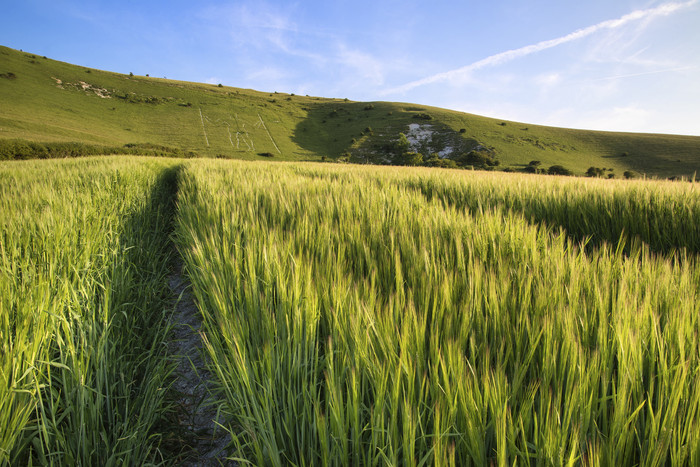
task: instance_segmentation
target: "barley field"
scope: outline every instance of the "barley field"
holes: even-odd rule
[[[168,239],[174,205],[172,198],[176,176],[173,163],[159,160],[109,158],[68,161],[35,161],[0,164],[0,406],[0,465],[139,465],[158,461],[158,438],[152,430],[165,406],[163,385],[169,370],[161,342],[165,334],[168,262],[171,255]]]
[[[163,446],[171,403],[172,366],[166,343],[172,308],[166,281],[179,254],[204,323],[202,335],[223,426],[230,434],[230,457],[240,465],[643,465],[700,465],[700,265],[700,198],[697,183],[594,180],[481,172],[315,164],[113,157],[0,164],[0,465],[138,465],[175,463]]]
[[[698,349],[700,273],[697,262],[699,198],[695,184],[587,181],[535,176],[311,165],[257,165],[216,162],[192,164],[182,172],[176,238],[207,326],[207,347],[230,425],[235,456],[256,465],[693,465],[700,463],[700,353]]]

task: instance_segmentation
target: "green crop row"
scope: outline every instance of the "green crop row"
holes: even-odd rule
[[[692,232],[698,194],[660,184],[637,182],[606,188],[590,182],[496,176],[484,180],[476,174],[449,174],[442,171],[208,162],[189,165],[181,176],[176,239],[206,324],[207,348],[231,434],[234,457],[259,465],[402,465],[694,465],[700,462],[700,353],[698,349],[700,278],[695,240],[679,245],[676,237],[657,235],[663,221]],[[580,228],[578,218],[593,226],[619,222],[623,229],[603,229],[594,248],[585,248],[564,229]],[[641,220],[639,210],[618,210],[617,202],[634,206],[648,202]],[[646,239],[659,251],[687,248],[684,256],[653,253]],[[619,248],[621,234],[642,239]],[[538,213],[558,208],[569,212],[550,218]]]
[[[167,277],[171,251],[167,243],[174,206],[176,171],[172,162],[161,160],[104,158],[63,161],[29,161],[0,165],[0,465],[138,465],[159,460],[158,441],[153,429],[165,407],[165,381],[170,370],[162,343],[167,329],[164,318],[168,298]]]

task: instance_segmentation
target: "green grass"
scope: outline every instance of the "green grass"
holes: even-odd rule
[[[626,169],[659,177],[682,176],[689,178],[700,168],[700,137],[688,136],[615,133],[564,129],[510,122],[420,105],[385,102],[361,103],[343,100],[292,95],[121,74],[84,68],[0,46],[0,138],[45,142],[60,141],[112,146],[134,143],[164,145],[206,156],[258,160],[261,153],[269,153],[279,160],[319,160],[324,156],[333,159],[350,152],[354,161],[380,163],[385,160],[384,147],[396,140],[401,132],[407,132],[410,124],[430,125],[434,141],[421,150],[428,152],[449,146],[466,150],[477,144],[494,148],[504,167],[521,170],[532,160],[540,160],[544,167],[560,163],[581,176],[589,166],[612,168],[619,179]],[[433,117],[430,121],[414,118],[424,112]],[[371,135],[364,131],[368,126],[373,130]]]
[[[166,407],[165,389],[170,368],[163,343],[167,329],[169,241],[177,172],[173,161],[126,157],[59,161],[23,161],[0,164],[0,406],[0,465],[138,465],[160,461],[158,424]]]
[[[700,277],[695,236],[688,243],[663,233],[669,219],[692,233],[698,213],[697,189],[655,182],[602,182],[503,174],[485,180],[478,172],[454,172],[442,187],[442,170],[199,161],[186,165],[181,180],[176,238],[205,320],[207,343],[236,457],[255,465],[694,465],[700,462],[698,415],[700,408],[700,356],[697,347]],[[595,233],[596,244],[586,249],[577,241],[581,208],[588,226],[608,225]],[[467,196],[484,190],[477,205]],[[635,209],[619,209],[624,200]],[[626,249],[620,240],[635,239]]]

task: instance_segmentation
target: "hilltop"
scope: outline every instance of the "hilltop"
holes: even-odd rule
[[[40,142],[74,142],[110,146],[137,145],[161,145],[194,152],[202,156],[247,159],[303,160],[342,159],[357,162],[386,163],[402,132],[406,135],[410,151],[421,153],[426,159],[436,152],[440,158],[456,159],[474,150],[499,161],[499,169],[524,170],[532,160],[541,161],[541,166],[561,165],[582,176],[590,166],[604,168],[620,177],[627,170],[658,177],[691,176],[700,168],[700,136],[622,133],[556,128],[495,119],[422,105],[388,102],[354,102],[348,100],[259,91],[91,69],[0,46],[0,140],[17,139]]]

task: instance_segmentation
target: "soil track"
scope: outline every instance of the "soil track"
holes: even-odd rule
[[[211,375],[206,369],[202,337],[202,319],[190,293],[190,286],[182,270],[182,264],[178,262],[173,273],[169,278],[169,284],[176,306],[173,316],[174,325],[171,333],[170,350],[177,360],[177,366],[174,373],[175,379],[172,389],[176,395],[177,409],[177,418],[185,444],[179,466],[233,466],[237,464],[226,459],[226,446],[230,438],[227,432],[218,425],[217,408],[212,404],[211,393]]]

